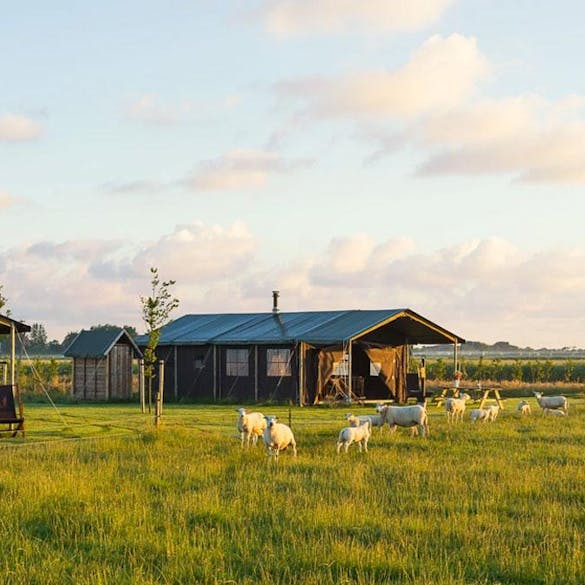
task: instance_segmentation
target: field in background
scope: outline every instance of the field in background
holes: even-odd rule
[[[516,399],[506,400],[506,409],[494,424],[447,424],[442,410],[432,406],[429,439],[411,438],[408,431],[374,433],[368,454],[361,454],[352,446],[348,455],[335,455],[335,441],[347,408],[262,407],[266,414],[279,414],[285,423],[290,415],[300,450],[296,461],[285,451],[278,465],[269,465],[261,447],[242,452],[236,435],[234,406],[165,406],[162,429],[154,430],[151,415],[142,415],[135,405],[26,405],[27,439],[0,439],[0,492],[4,504],[0,521],[5,538],[0,553],[0,568],[4,584],[143,584],[166,583],[281,584],[406,583],[415,585],[580,584],[585,573],[583,531],[585,523],[585,465],[585,400],[572,397],[569,418],[543,417],[538,412],[523,420],[514,411]],[[357,413],[373,412],[372,407],[362,407]]]
[[[463,385],[468,386],[481,382],[483,386],[498,384],[513,390],[518,390],[517,395],[521,395],[524,389],[529,395],[532,390],[553,389],[557,391],[566,391],[585,390],[585,359],[577,358],[546,359],[542,358],[535,359],[469,358],[463,357],[460,367],[464,374]],[[71,390],[72,360],[60,357],[35,357],[28,359],[18,359],[16,368],[18,384],[26,401],[41,399],[47,394],[54,400],[62,402],[70,400]],[[426,367],[428,389],[435,390],[451,385],[453,377],[453,364],[451,360],[440,358],[426,358]],[[134,374],[134,391],[138,390],[137,368]],[[420,362],[418,358],[413,358],[411,363],[414,371]]]

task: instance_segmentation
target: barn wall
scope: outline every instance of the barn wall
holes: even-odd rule
[[[73,397],[83,400],[106,400],[108,397],[108,369],[107,360],[102,358],[98,359],[94,358],[74,358],[73,367]]]
[[[288,346],[217,346],[206,345],[202,346],[176,346],[166,346],[157,350],[157,356],[165,361],[165,399],[169,400],[175,398],[175,370],[177,380],[176,384],[177,398],[204,402],[223,401],[248,402],[272,400],[277,401],[296,400],[298,392],[298,361],[295,348]],[[291,376],[276,377],[267,375],[267,349],[287,348],[292,350],[291,369]],[[248,376],[228,376],[226,371],[227,353],[228,349],[245,349],[247,352]],[[214,382],[214,351],[216,369]]]

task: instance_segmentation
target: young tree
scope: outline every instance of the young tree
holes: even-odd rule
[[[31,327],[31,332],[26,336],[26,340],[28,348],[32,353],[39,354],[46,353],[48,337],[44,325],[40,323],[33,323]]]
[[[156,351],[160,338],[160,329],[170,321],[170,313],[177,308],[179,304],[179,300],[171,295],[169,288],[175,284],[175,280],[161,281],[158,272],[158,268],[150,267],[151,278],[151,295],[147,297],[140,297],[142,308],[142,319],[146,325],[147,329],[148,341],[144,352],[145,372],[145,376],[148,381],[148,389],[149,411],[150,412],[152,397],[152,381],[155,373],[156,355]]]

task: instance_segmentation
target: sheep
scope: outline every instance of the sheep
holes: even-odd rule
[[[464,412],[465,414],[466,403],[471,397],[467,394],[462,394],[462,397],[458,398],[449,397],[445,402],[445,408],[447,416],[447,421],[452,421],[463,420]]]
[[[347,413],[345,417],[349,424],[349,426],[355,427],[358,426],[367,420],[371,421],[371,426],[379,428],[381,433],[385,422],[383,418],[380,414],[367,415],[363,415],[357,416],[351,413]]]
[[[523,400],[518,403],[517,408],[517,409],[522,417],[522,415],[527,415],[531,414],[531,409],[530,405],[527,401]]]
[[[543,411],[543,415],[550,416],[566,416],[566,413],[562,410],[558,409],[544,408]]]
[[[359,451],[362,452],[362,444],[365,452],[368,451],[367,447],[368,441],[371,436],[371,420],[367,420],[358,426],[351,426],[343,428],[340,432],[336,445],[336,450],[339,455],[342,446],[347,454],[349,446],[353,443],[358,443]]]
[[[391,431],[395,431],[396,426],[411,428],[415,431],[419,429],[423,437],[429,435],[428,424],[428,415],[424,405],[416,404],[418,405],[400,406],[385,405],[380,407],[380,412]]]
[[[274,457],[277,462],[280,451],[286,450],[290,445],[294,457],[297,457],[296,442],[294,436],[290,427],[282,423],[277,422],[277,416],[266,416],[266,427],[263,433],[263,438],[267,451],[269,457]]]
[[[539,405],[543,411],[543,415],[545,409],[560,409],[564,411],[565,415],[568,414],[568,403],[566,397],[562,396],[556,396],[544,397],[542,392],[537,392],[533,392]]]
[[[481,421],[485,422],[491,420],[491,411],[488,409],[474,409],[470,411],[470,419],[474,422]]]
[[[266,421],[264,415],[259,412],[249,412],[243,408],[235,410],[238,412],[238,416],[236,425],[241,438],[241,447],[244,448],[245,442],[248,448],[251,441],[253,446],[256,446],[258,437],[262,435],[266,427]]]
[[[487,408],[488,412],[489,410],[490,416],[488,420],[495,421],[497,418],[500,410],[500,406],[496,404],[497,405],[491,405]]]

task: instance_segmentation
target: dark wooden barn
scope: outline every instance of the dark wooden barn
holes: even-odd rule
[[[132,338],[124,329],[108,330],[98,330],[81,331],[65,351],[64,356],[73,358],[72,396],[80,400],[92,400],[105,401],[113,399],[128,399],[132,397],[133,391],[132,365],[134,360],[142,357],[140,350]]]
[[[299,404],[313,404],[328,399],[394,399],[401,402],[406,401],[406,374],[409,368],[409,346],[421,344],[452,344],[456,347],[463,339],[408,309],[298,312],[280,312],[274,309],[271,313],[185,315],[162,328],[157,357],[165,362],[165,397],[206,402],[224,401],[245,402],[268,401],[293,401]],[[144,335],[136,340],[141,347],[147,343]]]

